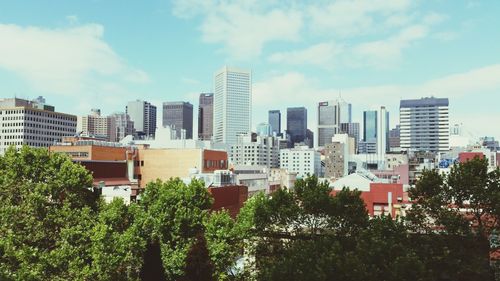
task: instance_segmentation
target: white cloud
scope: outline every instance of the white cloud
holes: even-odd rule
[[[374,29],[379,17],[388,17],[397,14],[401,17],[399,20],[400,22],[404,13],[412,7],[412,1],[408,0],[341,0],[337,1],[330,1],[326,6],[324,2],[308,7],[308,13],[311,18],[311,29],[318,33],[325,34],[329,34],[333,33],[340,36],[349,37],[370,33]]]
[[[451,122],[465,124],[479,134],[492,135],[500,138],[500,134],[495,126],[491,126],[492,122],[500,123],[500,112],[494,112],[486,115],[489,122],[475,123],[468,119],[471,113],[468,104],[473,100],[491,101],[499,105],[500,81],[500,64],[495,64],[461,73],[453,74],[412,85],[402,85],[394,84],[342,89],[342,97],[347,101],[353,104],[355,109],[358,113],[362,110],[371,108],[378,105],[384,105],[389,107],[390,111],[396,113],[391,115],[392,124],[397,121],[399,100],[403,99],[417,98],[429,96],[446,97],[450,98]],[[309,128],[316,128],[316,104],[321,101],[336,99],[339,95],[339,89],[325,88],[319,87],[315,81],[297,72],[291,72],[281,75],[272,77],[267,80],[255,82],[253,89],[253,100],[256,110],[254,125],[262,121],[261,117],[271,104],[280,107],[284,112],[287,106],[306,106],[309,110]],[[485,114],[479,114],[482,116],[476,116],[474,120],[478,119]],[[286,100],[286,105],[282,102]]]
[[[274,53],[269,57],[269,61],[275,63],[298,64],[305,64],[318,65],[330,68],[334,66],[336,62],[337,56],[344,52],[344,47],[331,42],[321,43],[309,47],[303,50],[283,52]]]
[[[224,46],[223,50],[233,57],[240,59],[249,59],[254,57],[260,55],[265,44],[274,41],[295,41],[299,39],[299,32],[302,26],[302,14],[294,9],[290,8],[283,9],[279,8],[271,8],[267,5],[259,2],[250,0],[236,1],[229,3],[226,1],[209,0],[205,1],[174,1],[174,15],[183,18],[191,18],[197,16],[202,17],[202,22],[200,27],[203,41],[210,43],[218,43]]]
[[[17,25],[0,24],[0,67],[17,74],[25,80],[37,91],[54,94],[78,97],[87,93],[105,89],[103,80],[112,81],[107,83],[121,84],[130,82],[135,83],[143,83],[149,81],[149,77],[144,71],[131,67],[120,57],[112,49],[103,39],[104,28],[97,24],[90,24],[53,29],[34,27],[24,27]],[[105,91],[99,94],[107,94]]]

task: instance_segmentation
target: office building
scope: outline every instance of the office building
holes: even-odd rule
[[[265,166],[268,168],[275,168],[279,167],[279,147],[278,138],[273,136],[258,135],[255,140],[252,138],[251,134],[238,136],[238,141],[236,145],[231,146],[230,160],[233,165],[252,165]]]
[[[117,141],[116,136],[116,124],[115,120],[111,117],[102,116],[100,109],[92,109],[90,115],[82,116],[77,117],[77,132],[84,136],[94,137],[100,139],[107,141],[113,142]]]
[[[320,102],[318,105],[318,146],[323,148],[326,144],[331,143],[331,140],[334,135],[342,132],[341,128],[341,124],[348,124],[352,123],[352,106],[348,103],[343,100],[339,99],[340,100]]]
[[[213,93],[202,93],[199,97],[198,123],[198,140],[211,140],[213,135],[213,113],[214,97]]]
[[[449,100],[446,98],[440,98],[429,97],[425,98],[410,100],[401,100],[400,105],[400,133],[401,149],[408,151],[437,152],[443,152],[449,150],[449,139],[450,135],[449,118]]]
[[[272,136],[273,134],[271,126],[267,123],[261,123],[257,125],[257,135],[262,136]]]
[[[304,107],[296,107],[292,108],[287,108],[287,133],[290,137],[292,146],[298,143],[304,143],[307,136],[307,109]]]
[[[389,122],[389,113],[384,106],[382,106],[379,111],[378,117],[377,132],[377,153],[379,154],[380,158],[380,159],[384,159],[385,155],[385,153],[389,151],[389,133],[390,129]]]
[[[321,176],[321,159],[320,153],[311,148],[307,146],[297,146],[294,148],[280,150],[280,168],[285,169],[292,173],[297,173],[297,177],[301,178],[305,178],[309,175],[315,175],[319,177]]]
[[[363,141],[366,142],[372,141],[377,139],[377,124],[378,126],[377,117],[377,112],[376,110],[374,111],[364,111],[363,114]]]
[[[14,146],[19,149],[23,144],[34,147],[48,147],[56,142],[60,142],[64,136],[73,136],[76,134],[77,120],[77,116],[56,112],[54,107],[46,104],[44,98],[40,97],[32,101],[16,98],[0,99],[0,152],[2,155],[9,146]]]
[[[358,123],[354,123],[350,122],[352,123],[341,123],[340,126],[340,133],[344,134],[348,134],[350,138],[351,137],[354,138],[356,146],[356,147],[360,140],[360,124]]]
[[[268,113],[268,123],[271,127],[272,133],[277,135],[281,135],[281,114],[280,110],[270,110]]]
[[[156,123],[157,117],[157,107],[148,102],[139,100],[128,102],[126,109],[126,114],[129,114],[130,120],[134,122],[135,132],[138,137],[143,138],[154,137],[157,125]]]
[[[116,134],[115,138],[117,142],[121,141],[125,137],[130,135],[134,135],[135,131],[134,126],[134,122],[130,119],[129,115],[123,112],[119,113],[115,113],[109,116],[115,121]]]
[[[163,127],[170,126],[176,133],[177,138],[186,139],[193,139],[193,105],[188,102],[163,102]]]
[[[400,150],[400,127],[398,124],[396,127],[390,130],[389,135],[389,146],[391,151],[396,151]]]
[[[250,71],[242,70],[234,68],[225,67],[215,73],[214,78],[214,113],[213,138],[216,143],[224,143],[230,145],[237,144],[237,135],[245,134],[251,131],[251,110],[252,106],[251,87],[251,75]]]

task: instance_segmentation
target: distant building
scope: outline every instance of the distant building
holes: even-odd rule
[[[264,136],[271,136],[273,135],[271,125],[267,123],[261,123],[257,125],[257,135]]]
[[[215,73],[214,78],[214,116],[213,133],[214,141],[218,143],[225,143],[229,145],[234,145],[237,141],[237,136],[241,134],[245,134],[251,131],[251,104],[252,100],[251,79],[251,75],[250,71],[233,68],[225,67]]]
[[[289,149],[284,149],[280,151],[280,166],[282,169],[286,169],[290,172],[297,173],[297,176],[303,178],[309,175],[315,175],[319,177],[321,176],[321,164],[320,153],[311,148],[307,146],[299,146]]]
[[[3,154],[9,146],[14,146],[19,149],[23,144],[34,147],[48,147],[56,142],[60,142],[64,136],[73,136],[76,134],[77,120],[77,116],[56,112],[54,107],[45,104],[45,99],[41,97],[33,101],[16,98],[0,99],[0,154]]]
[[[400,125],[397,125],[396,127],[390,130],[389,135],[389,146],[391,151],[395,150],[396,151],[400,151],[400,146],[401,148],[400,141]]]
[[[214,97],[213,93],[201,93],[199,99],[198,122],[198,140],[211,140],[213,135],[213,118],[214,114],[213,111],[214,101]]]
[[[157,107],[148,102],[139,100],[128,102],[126,108],[126,112],[129,116],[131,121],[133,121],[136,133],[139,137],[154,137],[157,124],[156,125],[157,117]]]
[[[359,153],[374,154],[379,154],[381,159],[383,158],[386,152],[390,151],[389,144],[389,113],[383,105],[379,110],[364,111],[363,116],[363,141],[359,143]]]
[[[306,138],[304,142],[304,144],[312,148],[314,147],[314,132],[308,129],[306,131]]]
[[[169,126],[176,131],[177,138],[192,139],[193,137],[193,105],[188,102],[163,102],[163,126]],[[185,135],[182,133],[185,132]]]
[[[401,100],[400,105],[401,146],[402,150],[432,152],[443,152],[449,150],[450,146],[449,141],[450,134],[449,129],[449,102],[447,98],[437,98],[432,97],[412,100]]]
[[[304,143],[306,137],[307,131],[307,109],[304,107],[295,107],[293,108],[287,108],[287,132],[290,136],[292,146],[297,143]]]
[[[271,127],[271,131],[272,133],[277,135],[281,135],[281,114],[280,110],[270,110],[268,113],[268,123]]]
[[[233,165],[253,165],[264,166],[268,168],[279,168],[279,145],[277,137],[272,136],[258,135],[254,141],[251,135],[239,135],[237,144],[231,146],[230,158]]]
[[[357,152],[357,147],[360,140],[360,124],[358,123],[341,123],[340,126],[340,133],[347,134],[354,139],[356,146],[356,150]]]
[[[352,105],[340,99],[339,100],[331,101],[320,102],[318,105],[318,146],[323,147],[327,144],[331,142],[332,137],[336,134],[341,132],[341,123],[348,124],[352,123]]]
[[[104,140],[113,142],[117,141],[116,125],[116,121],[111,117],[101,116],[101,112],[100,109],[91,109],[91,115],[79,116],[77,120],[77,131],[84,136],[96,137]]]
[[[115,124],[116,132],[115,140],[119,142],[127,136],[132,135],[130,136],[134,135],[135,131],[134,126],[134,122],[129,118],[131,117],[127,114],[122,112],[123,113],[115,113],[109,116],[114,120]]]

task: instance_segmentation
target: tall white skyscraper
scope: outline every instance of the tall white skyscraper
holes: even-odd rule
[[[383,105],[378,113],[378,115],[379,115],[377,119],[378,124],[377,125],[377,154],[379,155],[379,159],[384,159],[385,155],[388,150],[389,123],[389,113]]]
[[[220,143],[225,143],[229,145],[233,145],[237,143],[237,135],[246,134],[251,131],[251,71],[232,68],[226,66],[218,71],[214,75],[214,90],[213,137],[215,142]]]
[[[449,150],[449,111],[448,113],[449,101],[447,98],[437,98],[432,97],[413,100],[401,100],[400,105],[400,145],[403,150],[418,151],[441,152]]]

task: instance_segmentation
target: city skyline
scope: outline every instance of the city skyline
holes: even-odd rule
[[[307,126],[314,131],[317,123],[315,107],[319,101],[336,99],[339,95],[353,106],[353,122],[361,122],[363,111],[383,106],[390,112],[399,112],[399,100],[432,96],[450,98],[450,125],[463,122],[465,131],[478,137],[488,135],[500,139],[500,134],[490,121],[499,120],[500,62],[498,55],[499,31],[494,27],[500,25],[496,15],[500,9],[500,3],[480,1],[444,1],[428,4],[399,0],[372,4],[368,1],[357,1],[350,5],[343,1],[324,2],[325,13],[313,3],[302,3],[295,6],[279,2],[264,5],[256,2],[236,2],[224,7],[217,1],[208,1],[201,5],[188,1],[150,1],[122,4],[116,1],[95,1],[87,6],[78,1],[53,5],[46,1],[33,2],[28,10],[25,3],[0,3],[0,38],[7,39],[2,41],[0,64],[0,89],[3,97],[34,98],[41,95],[63,112],[84,115],[93,108],[101,108],[104,115],[123,110],[128,101],[139,99],[149,101],[160,109],[163,102],[177,100],[191,102],[196,108],[198,95],[203,92],[213,92],[213,72],[225,65],[252,70],[252,129],[267,119],[267,110],[276,109],[286,112],[287,107],[305,106],[310,113]],[[324,13],[341,15],[343,11],[357,11],[332,22]],[[391,129],[398,123],[398,114],[391,114]],[[273,24],[276,28],[269,30],[255,27]],[[113,8],[120,7],[112,17],[108,12]],[[130,28],[130,17],[139,19]],[[40,11],[35,16],[31,10]]]

